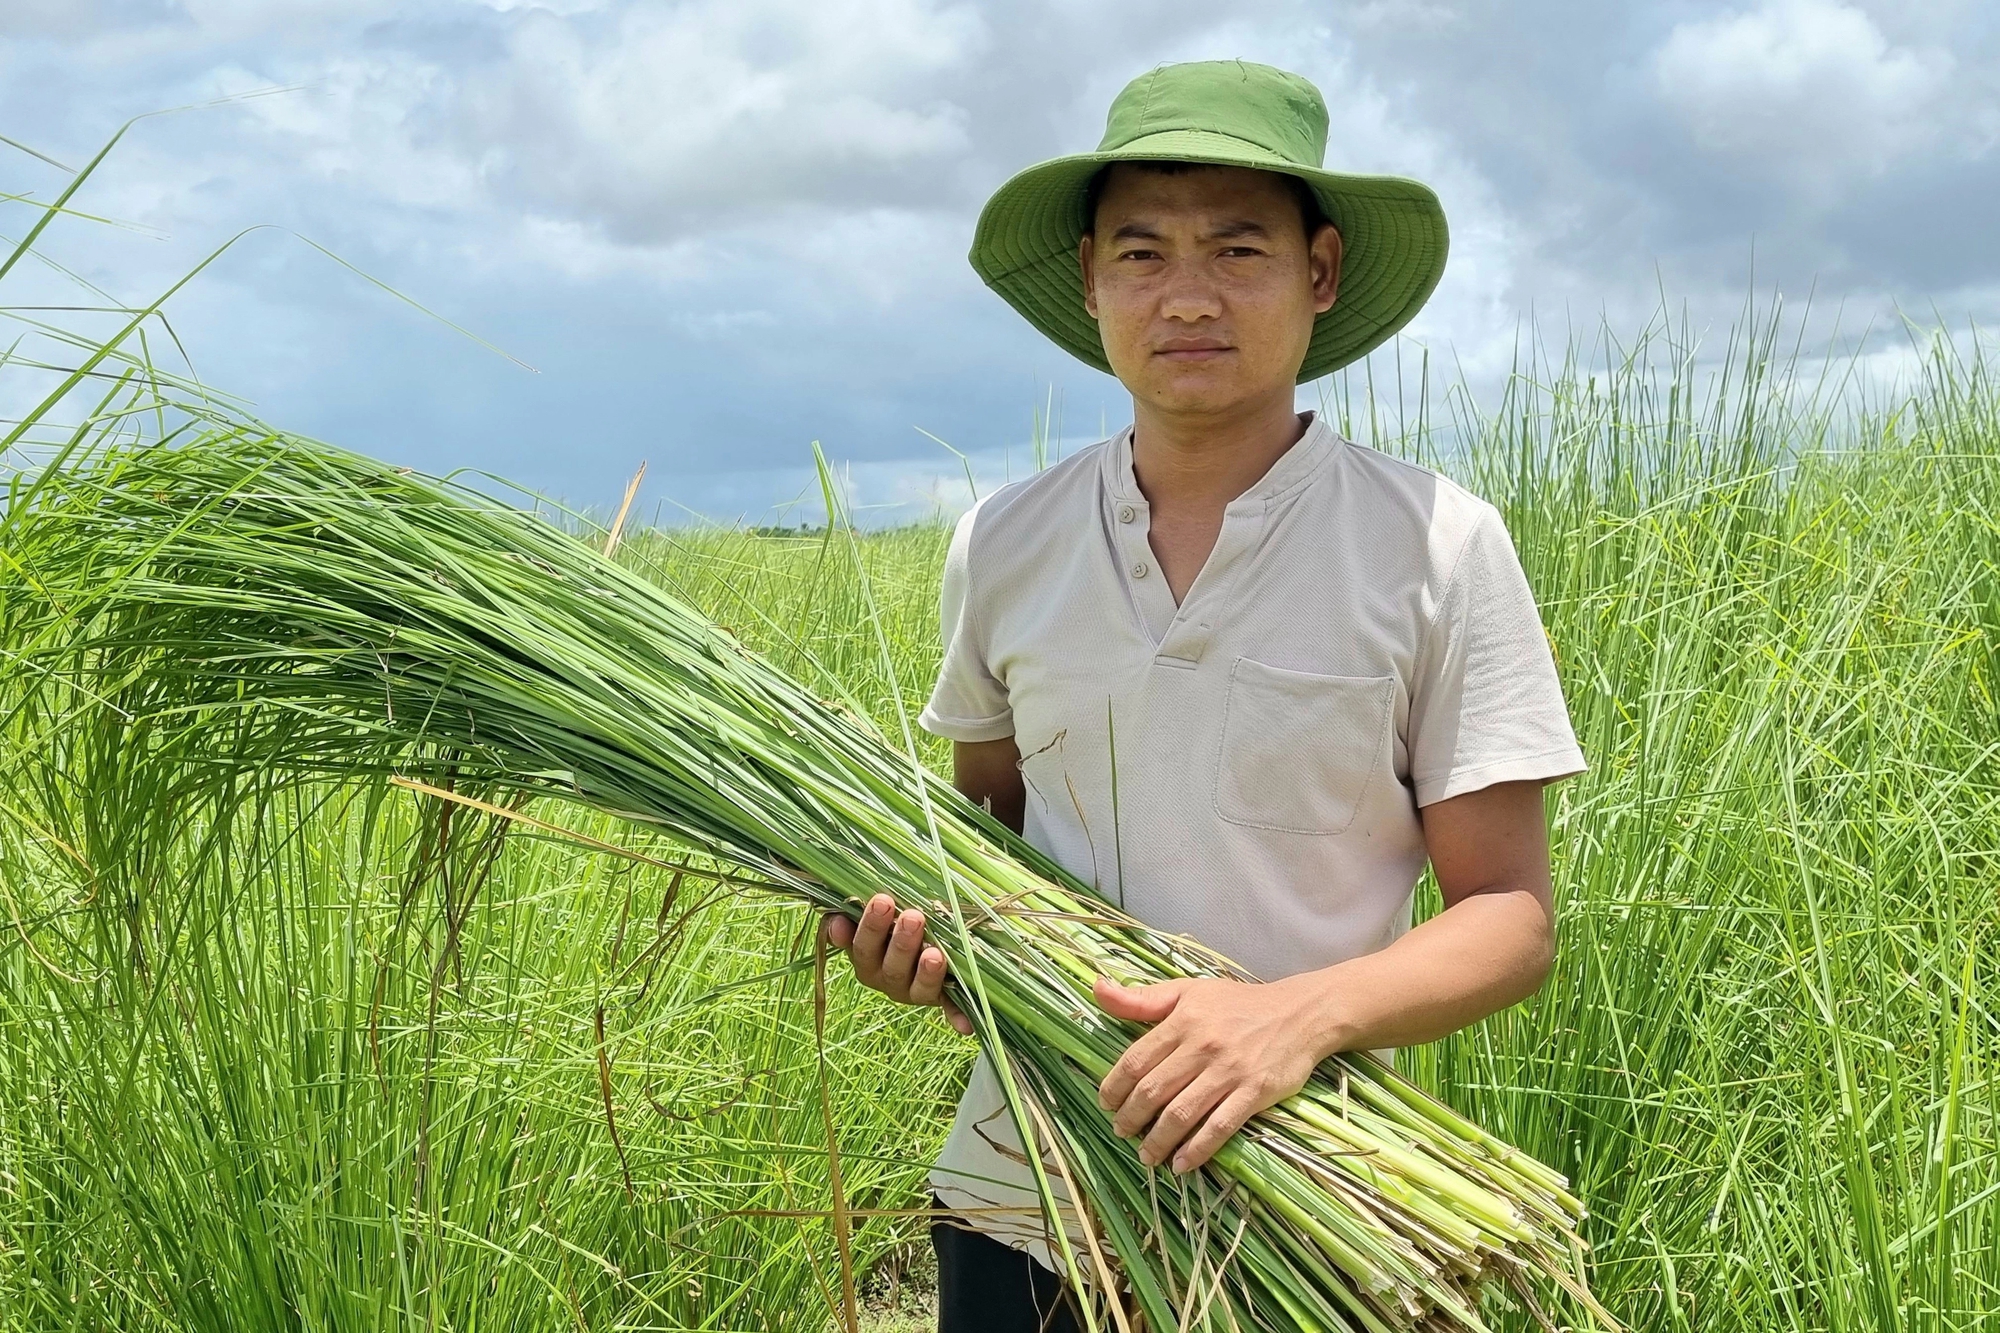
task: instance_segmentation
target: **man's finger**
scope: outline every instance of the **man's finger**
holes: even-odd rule
[[[1186,978],[1150,985],[1125,986],[1107,977],[1099,976],[1093,985],[1094,999],[1104,1011],[1118,1018],[1147,1023],[1158,1023],[1165,1020],[1173,1011],[1187,983]]]
[[[1262,1109],[1257,1103],[1257,1098],[1249,1088],[1240,1087],[1210,1112],[1198,1131],[1185,1142],[1172,1158],[1172,1169],[1178,1174],[1197,1169],[1209,1161],[1213,1154],[1255,1114]]]
[[[1167,1028],[1157,1027],[1132,1043],[1100,1083],[1099,1102],[1102,1109],[1115,1112],[1121,1109],[1139,1081],[1179,1045],[1179,1033]]]
[[[920,1005],[934,1005],[940,1003],[947,974],[947,964],[943,951],[935,946],[922,947],[908,994],[910,1003]]]
[[[941,1001],[942,1012],[949,1025],[962,1036],[971,1037],[974,1033],[974,1025],[967,1015],[952,1001],[947,998]]]
[[[920,910],[913,909],[900,913],[895,922],[883,958],[880,976],[880,988],[894,999],[907,1002],[922,945],[925,920]]]
[[[1229,1095],[1229,1087],[1222,1078],[1211,1073],[1203,1073],[1192,1080],[1155,1118],[1140,1146],[1139,1155],[1141,1164],[1149,1167],[1169,1160],[1179,1146],[1202,1126],[1204,1119]]]
[[[1201,1057],[1183,1047],[1159,1062],[1136,1083],[1130,1095],[1126,1097],[1113,1120],[1114,1131],[1121,1136],[1136,1137],[1146,1133],[1158,1115],[1206,1071]]]
[[[849,947],[857,977],[864,985],[880,989],[879,975],[890,932],[895,920],[894,900],[886,894],[878,894],[869,900],[856,927]]]
[[[822,931],[827,941],[833,948],[846,951],[854,941],[855,929],[854,922],[844,915],[833,912],[825,917],[822,924]]]

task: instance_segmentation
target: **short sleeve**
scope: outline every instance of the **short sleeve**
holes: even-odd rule
[[[1497,511],[1484,504],[1448,575],[1415,667],[1407,737],[1416,803],[1423,806],[1505,781],[1559,779],[1585,770],[1562,694],[1553,655],[1518,557]]]
[[[943,654],[938,677],[930,699],[917,720],[927,732],[956,741],[975,742],[1001,739],[1015,734],[1012,713],[1005,687],[990,673],[979,629],[976,602],[971,589],[971,539],[979,510],[975,505],[956,524],[947,555],[941,585],[940,607]]]

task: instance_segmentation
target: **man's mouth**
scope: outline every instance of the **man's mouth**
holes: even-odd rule
[[[1214,359],[1235,349],[1229,345],[1217,340],[1192,340],[1165,344],[1156,349],[1155,355],[1171,360],[1182,361],[1201,361]]]

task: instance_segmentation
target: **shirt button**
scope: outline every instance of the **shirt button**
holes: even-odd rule
[[[1136,511],[1132,505],[1120,505],[1117,511],[1117,518],[1120,523],[1129,523],[1135,520]]]
[[[1131,571],[1134,578],[1141,579],[1147,576],[1149,571],[1147,563],[1142,562],[1137,562],[1132,567]]]

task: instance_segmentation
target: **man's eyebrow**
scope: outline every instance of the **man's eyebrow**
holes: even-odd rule
[[[1227,240],[1249,238],[1269,238],[1271,234],[1264,225],[1252,219],[1239,219],[1222,224],[1205,236],[1205,240]],[[1141,240],[1158,242],[1166,238],[1149,224],[1138,222],[1128,222],[1117,228],[1112,235],[1112,241]]]
[[[1238,239],[1252,237],[1268,239],[1271,234],[1261,223],[1247,219],[1242,219],[1223,224],[1208,235],[1205,239],[1214,240]]]

